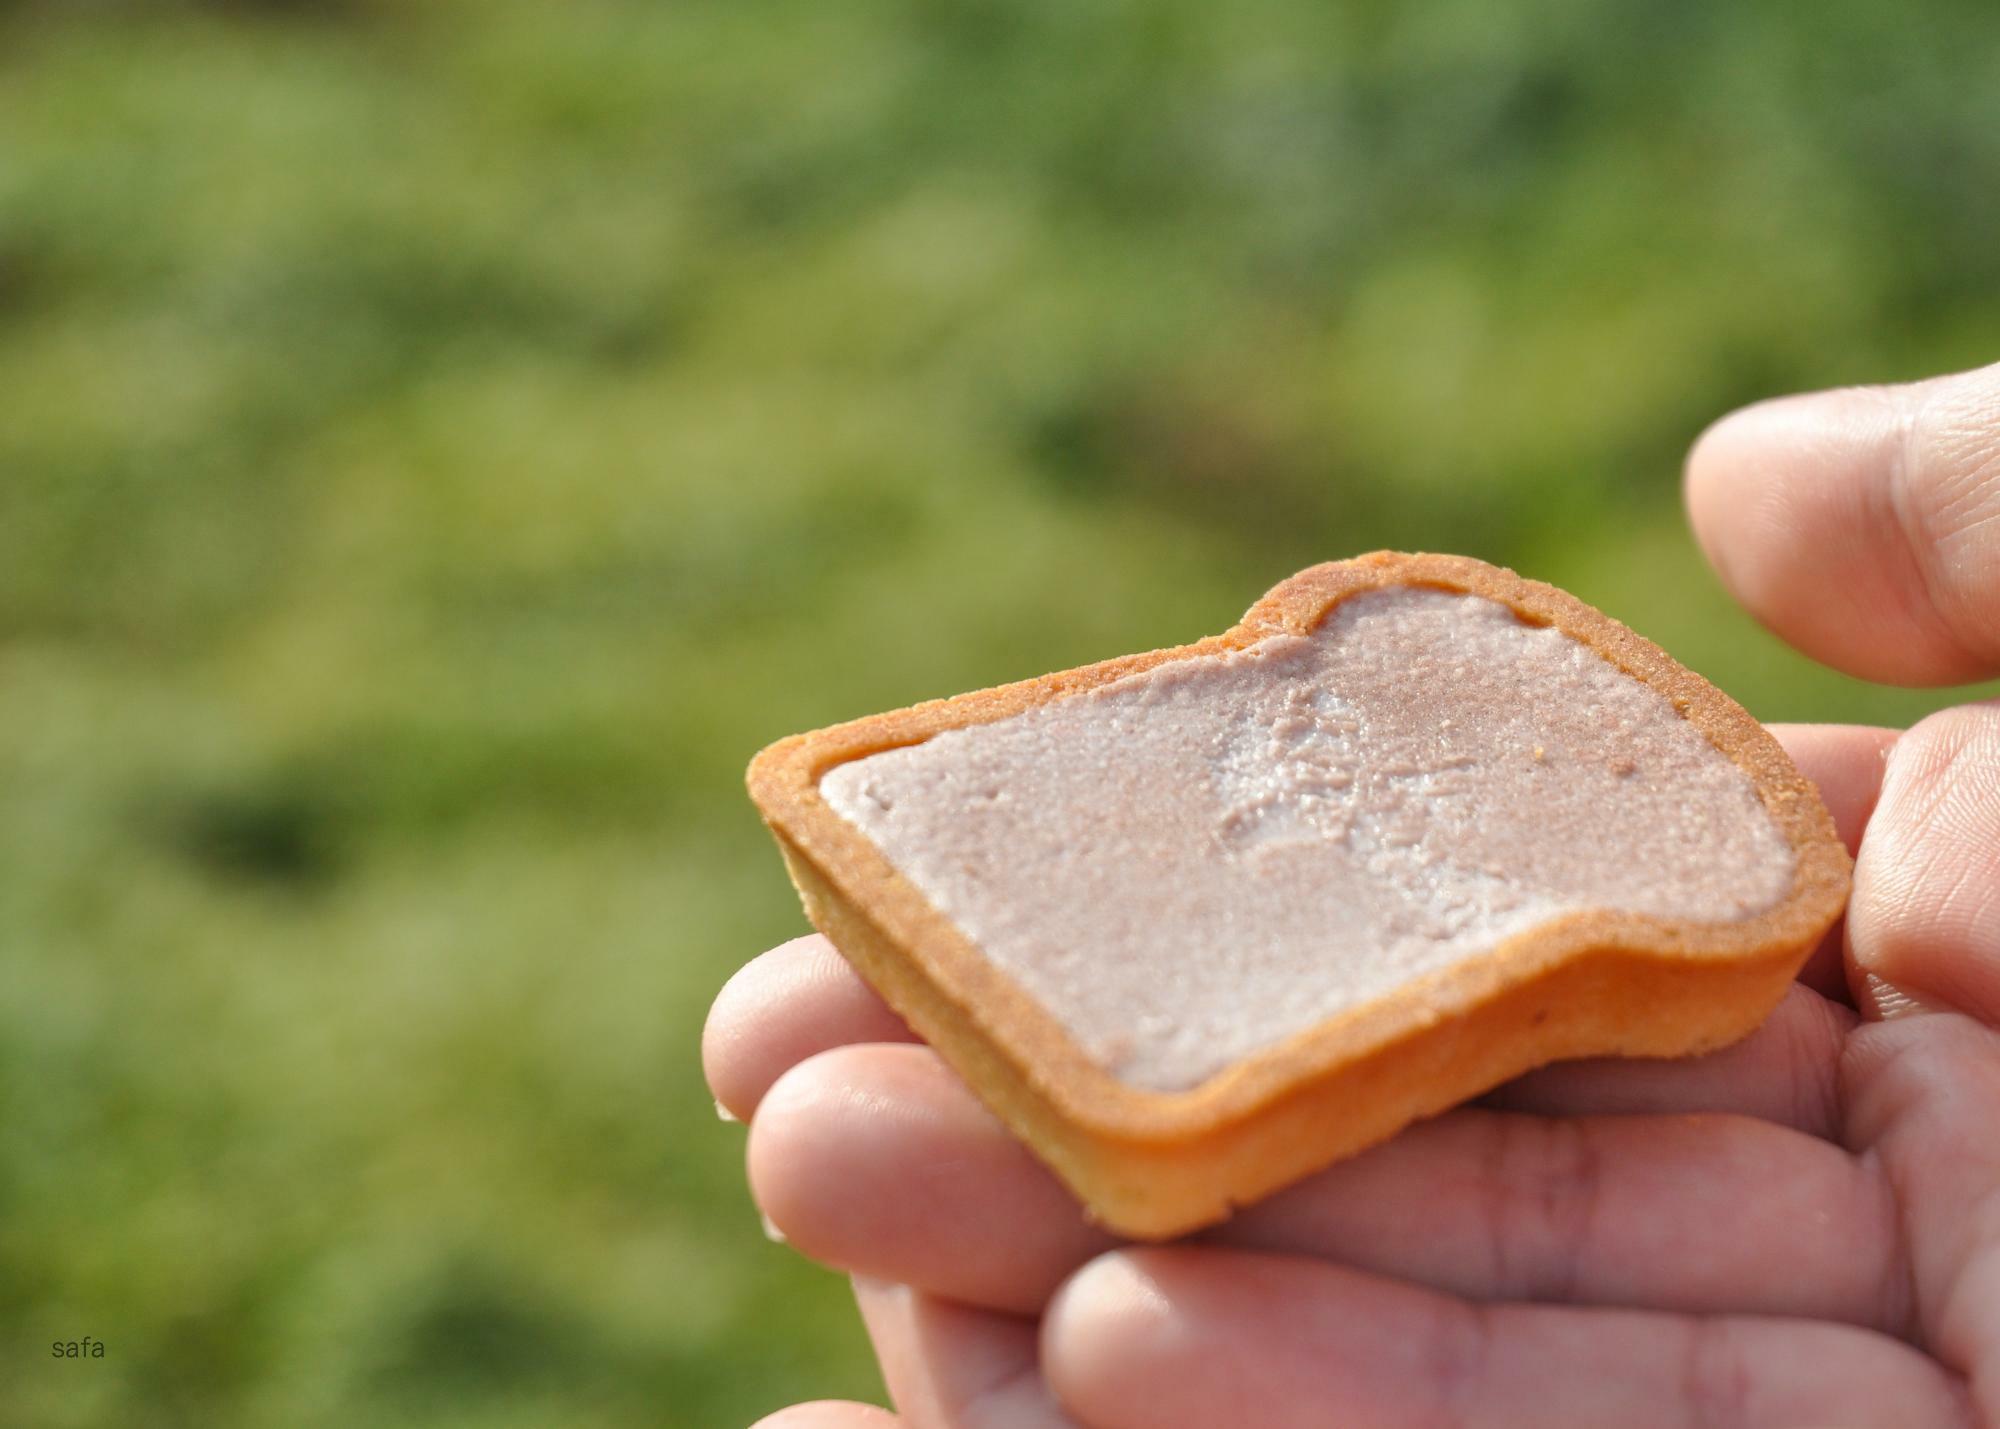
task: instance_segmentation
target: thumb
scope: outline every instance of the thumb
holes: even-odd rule
[[[2000,701],[1964,706],[1934,714],[1905,733],[1888,752],[1881,793],[1857,858],[1847,929],[1850,989],[1864,1014],[1883,1019],[1942,1009],[1966,1013],[2000,1027]]]

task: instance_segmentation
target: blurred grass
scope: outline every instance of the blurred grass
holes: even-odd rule
[[[694,1058],[705,1003],[732,967],[801,923],[738,779],[751,751],[790,730],[1217,629],[1295,566],[1379,546],[1464,550],[1567,585],[1652,635],[1768,718],[1909,722],[1947,696],[1861,687],[1793,657],[1729,607],[1682,534],[1674,483],[1687,440],[1727,406],[1787,389],[1915,375],[1989,359],[2000,318],[2000,19],[1972,0],[1792,7],[1580,4],[858,0],[855,4],[0,4],[0,1084],[0,1309],[15,1366],[0,1378],[0,1420],[27,1425],[730,1425],[794,1398],[876,1391],[841,1285],[762,1240],[740,1182],[741,1131],[716,1124]],[[47,1342],[93,1334],[104,1361],[49,1360]]]

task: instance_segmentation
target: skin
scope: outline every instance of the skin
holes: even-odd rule
[[[850,1273],[898,1413],[857,1405],[803,1405],[764,1420],[767,1429],[1208,1429],[1216,1424],[1422,1426],[1969,1426],[2000,1423],[2000,702],[1940,712],[1906,731],[1799,725],[1774,731],[1823,792],[1858,863],[1849,914],[1772,1018],[1746,1042],[1701,1060],[1579,1062],[1547,1068],[1298,1185],[1197,1238],[1159,1247],[1123,1246],[1085,1223],[1073,1201],[816,936],[790,942],[747,965],[717,998],[704,1049],[717,1100],[749,1124],[749,1175],[760,1208],[800,1252]],[[1688,461],[1686,498],[1696,536],[1731,592],[1783,638],[1829,664],[1872,680],[1940,685],[2000,674],[2000,366],[1909,386],[1831,392],[1752,406],[1705,432]]]

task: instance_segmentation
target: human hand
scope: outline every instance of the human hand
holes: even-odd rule
[[[1736,1047],[1693,1061],[1586,1061],[1547,1068],[1310,1179],[1188,1242],[1125,1247],[1086,1224],[1072,1199],[816,937],[788,943],[739,972],[712,1012],[704,1054],[717,1099],[750,1122],[751,1183],[766,1214],[804,1254],[855,1273],[857,1294],[900,1414],[832,1405],[786,1411],[783,1429],[1195,1429],[1321,1425],[2000,1425],[2000,704],[1935,714],[1904,734],[1840,726],[1775,730],[1824,795],[1858,863],[1849,915],[1765,1027]],[[1690,459],[1687,499],[1697,534],[1727,585],[1779,634],[1825,662],[1870,679],[1939,684],[2000,672],[2000,367],[1905,388],[1838,392],[1759,405],[1710,429]]]

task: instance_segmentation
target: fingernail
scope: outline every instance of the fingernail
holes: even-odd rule
[[[775,1244],[784,1245],[788,1244],[787,1238],[782,1231],[769,1216],[760,1212],[760,1221],[763,1232],[767,1239]]]
[[[718,1100],[713,1103],[717,1117],[722,1122],[736,1124],[740,1123],[740,1119]]]
[[[1864,1016],[1872,1015],[1875,1019],[1885,1021],[1943,1010],[1895,985],[1871,971],[1864,970],[1864,984],[1858,1000]]]

